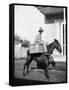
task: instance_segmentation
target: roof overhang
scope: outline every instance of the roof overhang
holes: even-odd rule
[[[42,13],[45,15],[55,14],[62,13],[63,13],[64,9],[65,8],[53,7],[37,7],[40,11]]]

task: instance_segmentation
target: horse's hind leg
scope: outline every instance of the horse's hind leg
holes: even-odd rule
[[[24,74],[29,73],[29,66],[31,62],[33,59],[31,56],[28,56],[26,63],[24,65],[23,71],[23,75],[26,75]],[[27,68],[25,72],[25,70],[26,66]]]
[[[24,66],[23,71],[23,75],[27,74],[25,73],[25,69],[27,65],[27,63],[25,63]]]
[[[28,68],[29,70],[29,63],[30,65],[29,61],[30,63],[30,58],[29,60],[27,59],[26,63],[24,65],[23,71],[23,75],[24,75],[29,72]]]
[[[24,65],[23,72],[24,77],[26,73],[29,73],[29,63],[25,63]]]
[[[27,66],[27,73],[31,72],[29,70],[29,66],[33,59],[34,58],[30,58],[28,61]]]

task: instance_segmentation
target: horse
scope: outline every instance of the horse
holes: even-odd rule
[[[47,45],[46,44],[47,50],[48,51],[40,55],[35,54],[31,55],[29,49],[27,52],[27,59],[25,65],[24,63],[23,74],[24,75],[29,72],[29,66],[32,61],[33,60],[37,62],[37,66],[39,69],[43,69],[44,71],[45,76],[48,78],[49,78],[48,71],[49,59],[54,50],[54,49],[58,49],[57,50],[60,54],[62,51],[61,45],[60,44],[57,39],[54,39],[54,40],[51,44]],[[25,73],[25,69],[27,66],[27,71]]]
[[[54,49],[57,49],[59,51],[59,53],[62,53],[62,49],[61,49],[61,46],[57,39],[54,39],[54,42],[52,42],[51,44],[45,46],[47,46],[47,52],[46,53],[48,54],[49,53],[50,55],[47,56],[48,57],[48,60],[51,58],[53,59],[53,57],[51,56],[51,54],[53,54]],[[53,66],[55,66],[55,62],[54,61],[53,62],[48,62],[48,66],[49,64],[52,64]],[[51,57],[50,56],[51,56]]]

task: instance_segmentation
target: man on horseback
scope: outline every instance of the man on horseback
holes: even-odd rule
[[[47,50],[46,43],[42,40],[41,36],[44,30],[40,27],[39,31],[37,32],[40,32],[36,35],[35,39],[35,43],[38,43],[43,45],[43,51],[46,52],[47,52]]]

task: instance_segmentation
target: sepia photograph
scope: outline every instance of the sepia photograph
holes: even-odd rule
[[[10,48],[9,65],[9,84],[12,85],[31,85],[48,84],[52,84],[67,83],[67,7],[63,6],[56,6],[40,5],[22,4],[10,4],[9,7],[9,21],[10,23],[9,28],[10,36],[9,34],[10,42],[9,46]]]

